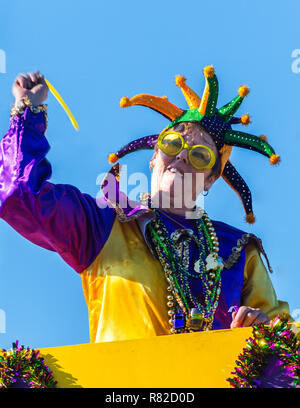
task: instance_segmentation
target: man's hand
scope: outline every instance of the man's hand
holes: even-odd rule
[[[12,88],[12,92],[15,97],[15,102],[17,103],[22,101],[27,96],[33,106],[41,105],[46,99],[48,94],[48,87],[45,81],[44,76],[37,72],[25,74],[19,74],[14,83]]]
[[[259,309],[257,309],[245,306],[241,306],[238,310],[239,311],[234,311],[232,314],[232,319],[231,328],[244,327],[252,326],[256,324],[261,323],[267,324],[270,322],[270,318],[264,313]]]

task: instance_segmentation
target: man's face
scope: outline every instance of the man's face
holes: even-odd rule
[[[171,207],[175,201],[185,203],[192,209],[199,194],[204,190],[208,190],[217,178],[217,176],[211,174],[212,169],[203,170],[199,170],[192,166],[188,157],[188,150],[184,149],[178,154],[174,156],[168,156],[158,148],[150,162],[153,168],[151,183],[151,193],[152,197],[164,194],[170,195]],[[217,159],[218,156],[216,146],[210,135],[201,128],[198,124],[191,122],[184,122],[174,126],[171,130],[174,130],[182,135],[188,145],[200,144],[209,147],[214,153]]]

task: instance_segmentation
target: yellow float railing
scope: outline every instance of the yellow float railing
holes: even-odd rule
[[[56,347],[40,349],[45,362],[51,369],[59,387],[118,388],[167,388],[171,387],[188,388],[218,388],[231,387],[226,380],[231,374],[235,367],[238,356],[246,345],[246,339],[251,336],[252,328],[241,328],[232,330],[222,330],[184,334],[162,336],[146,339]]]

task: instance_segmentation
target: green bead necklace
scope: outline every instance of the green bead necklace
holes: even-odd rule
[[[192,230],[184,228],[176,230],[170,236],[168,232],[159,210],[151,207],[151,198],[148,194],[148,205],[155,213],[156,217],[148,225],[147,229],[149,238],[153,244],[156,253],[165,273],[166,280],[168,285],[167,289],[168,293],[167,298],[168,313],[171,333],[179,333],[211,329],[221,290],[221,272],[223,268],[222,259],[218,256],[219,246],[217,237],[213,226],[208,216],[204,210],[197,209],[197,236],[194,235]],[[196,279],[200,279],[202,285],[204,302],[202,303],[193,295],[188,278],[189,276]],[[199,250],[199,256],[192,269],[189,266],[189,244],[194,238]]]

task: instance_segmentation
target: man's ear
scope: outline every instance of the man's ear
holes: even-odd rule
[[[150,161],[150,166],[153,167],[155,166],[156,161],[157,151],[155,151]]]
[[[218,178],[216,174],[211,174],[213,175],[209,175],[208,178],[206,178],[204,185],[205,190],[208,191],[217,179]]]

